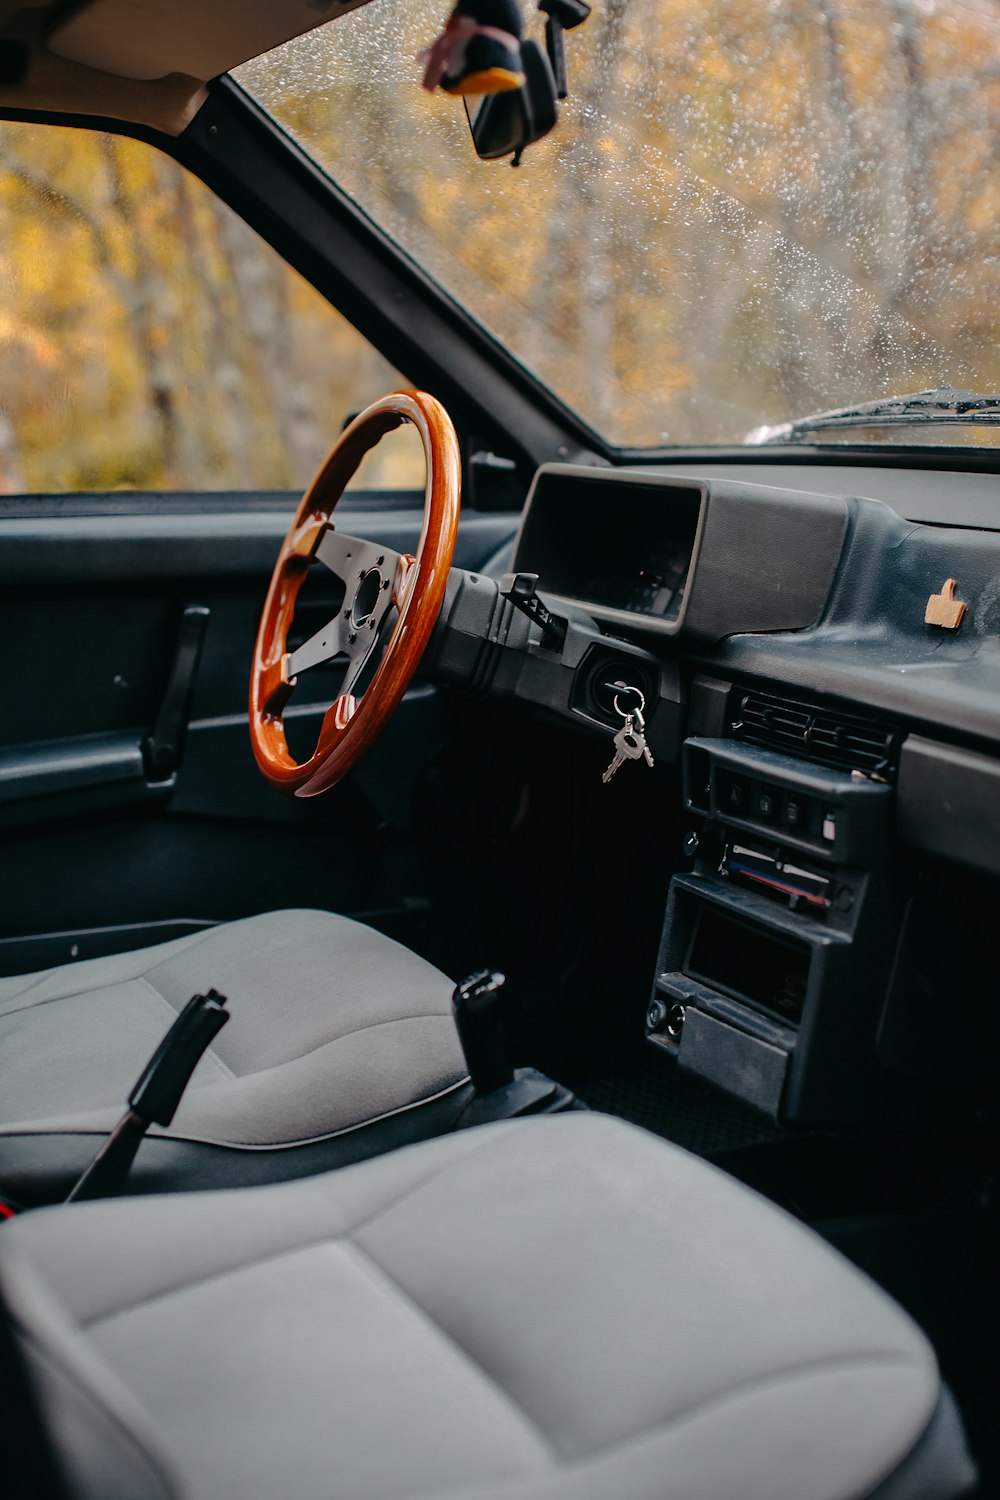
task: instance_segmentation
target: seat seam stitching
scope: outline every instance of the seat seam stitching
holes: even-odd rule
[[[581,1473],[671,1433],[671,1429],[683,1425],[695,1412],[700,1415],[729,1403],[731,1399],[741,1400],[748,1390],[770,1386],[777,1387],[830,1366],[879,1365],[890,1368],[919,1368],[919,1361],[903,1354],[886,1351],[874,1351],[855,1355],[837,1355],[798,1366],[769,1377],[758,1377],[744,1383],[733,1391],[720,1392],[692,1405],[668,1420],[653,1423],[638,1434],[614,1441],[557,1465],[557,1476],[563,1478]],[[908,1439],[904,1450],[882,1474],[876,1483],[881,1484],[897,1470],[923,1438],[935,1412],[932,1404],[930,1415],[923,1423],[915,1439]],[[436,1500],[475,1500],[486,1493],[475,1480],[471,1489],[466,1482],[436,1493]],[[516,1500],[526,1480],[516,1477],[491,1484],[489,1494],[498,1500]]]
[[[598,1459],[604,1459],[683,1426],[696,1416],[700,1417],[716,1408],[741,1401],[750,1393],[763,1391],[800,1379],[804,1376],[844,1367],[875,1366],[918,1370],[922,1367],[919,1358],[900,1351],[877,1350],[846,1354],[837,1354],[803,1362],[784,1369],[754,1376],[734,1386],[707,1396],[676,1412],[652,1422],[638,1433],[616,1439],[577,1458],[568,1459],[565,1467],[578,1467]]]
[[[92,1319],[78,1319],[77,1327],[88,1332],[97,1330],[130,1313],[204,1285],[220,1277],[325,1245],[353,1249],[376,1268],[390,1285],[397,1289],[401,1300],[415,1308],[442,1337],[454,1345],[491,1386],[503,1394],[559,1462],[554,1466],[565,1469],[578,1468],[602,1460],[678,1429],[698,1415],[743,1399],[750,1393],[782,1385],[806,1375],[840,1367],[877,1366],[920,1369],[920,1359],[901,1352],[884,1350],[832,1355],[752,1377],[739,1385],[714,1393],[666,1417],[655,1419],[641,1430],[575,1457],[563,1454],[554,1441],[496,1379],[397,1282],[376,1259],[354,1241],[352,1230],[341,1234],[321,1237],[283,1248],[275,1253],[230,1266]]]
[[[10,998],[14,1001],[19,1001],[30,994],[53,975],[56,965],[40,972],[32,983],[13,993]],[[33,1003],[42,1004],[47,1002],[42,1001],[34,1002],[29,1001],[26,1005],[13,1005],[10,1010],[0,1011],[0,1016],[8,1014],[16,1014],[21,1010],[32,1008]]]
[[[243,1073],[238,1073],[224,1061],[214,1048],[207,1048],[208,1055],[216,1060],[229,1079],[249,1078],[284,1067],[316,1054],[349,1038],[383,1027],[411,1021],[430,1020],[448,1021],[449,1017],[444,1011],[418,1011],[355,1027],[290,1057]],[[141,974],[129,976],[108,984],[99,984],[58,995],[0,1012],[0,1023],[8,1016],[39,1009],[44,1005],[72,999],[104,989],[112,990],[132,983],[141,983],[171,1011],[175,1019],[179,1012],[152,983],[148,976],[153,970]]]
[[[147,990],[169,1010],[176,1020],[179,1013],[178,1009],[169,1001],[165,995],[161,992],[151,983],[146,974],[137,976],[137,982],[144,986]]]
[[[715,1393],[651,1423],[639,1433],[606,1444],[577,1459],[562,1450],[555,1439],[547,1434],[537,1421],[449,1330],[444,1329],[418,1299],[397,1281],[378,1259],[354,1240],[352,1231],[346,1237],[357,1252],[372,1263],[390,1285],[396,1288],[404,1300],[411,1302],[442,1335],[451,1342],[486,1379],[507,1397],[510,1403],[541,1436],[552,1453],[567,1465],[584,1462],[596,1456],[604,1457],[618,1448],[627,1449],[630,1445],[642,1441],[644,1435],[680,1428],[694,1417],[714,1407],[745,1399],[748,1394],[799,1379],[804,1375],[843,1365],[850,1367],[870,1364],[919,1368],[919,1362],[903,1354],[890,1351],[862,1351],[855,1355],[832,1355],[794,1365],[790,1368],[756,1375],[737,1385]]]
[[[0,1011],[0,1022],[27,1012],[40,1010],[43,1006],[76,999],[84,995],[93,994],[103,989],[109,992],[134,984],[145,986],[152,996],[171,1013],[173,1020],[177,1019],[180,1011],[149,981],[148,972],[124,977],[109,983],[99,984],[67,992]],[[213,1047],[208,1047],[205,1054],[217,1064],[227,1080],[249,1075],[237,1075]]]
[[[313,1238],[283,1246],[268,1253],[232,1263],[168,1287],[115,1308],[111,1311],[89,1318],[80,1318],[77,1323],[80,1328],[89,1332],[100,1328],[130,1314],[207,1285],[216,1280],[296,1254],[301,1250],[310,1249],[325,1244],[336,1244],[345,1237],[342,1233],[317,1235]]]
[[[40,1009],[44,1006],[61,1002],[74,1000],[82,996],[102,990],[112,991],[135,983],[146,984],[155,996],[171,1010],[176,1019],[178,1012],[148,980],[146,973],[128,975],[110,982],[104,981],[87,987],[74,989],[52,996],[0,1011],[0,1021],[27,1011]]]
[[[297,1054],[260,1067],[233,1077],[248,1078],[274,1071],[315,1055],[347,1039],[381,1027],[392,1026],[402,1022],[429,1020],[449,1021],[450,1017],[444,1012],[421,1011],[366,1024],[347,1030]]]
[[[188,933],[182,938],[172,938],[167,941],[178,945],[178,950],[186,953],[212,938],[224,928],[229,929],[239,922],[255,921],[277,914],[273,912],[259,912],[249,916],[239,916],[230,922],[220,922],[200,933]],[[0,1021],[5,1016],[15,1016],[21,1011],[28,1011],[36,1005],[50,1005],[55,1001],[68,1001],[76,995],[88,995],[95,990],[110,989],[105,980],[100,980],[95,984],[87,984],[50,996],[44,1001],[28,1001],[26,1005],[16,1005],[10,1010],[0,1010]],[[298,916],[326,918],[330,916],[340,922],[350,922],[363,930],[364,924],[352,916],[346,916],[341,912],[328,912],[317,907],[291,907]],[[40,971],[39,978],[12,997],[17,1001],[30,993],[59,971],[73,966],[56,963]],[[164,959],[160,958],[147,969],[142,969],[141,974],[129,974],[121,980],[111,981],[115,984],[125,984],[149,974],[178,957],[176,951]],[[104,954],[109,959],[120,959],[121,954]],[[149,949],[165,948],[167,944],[152,944]],[[144,948],[133,948],[132,953],[145,953]],[[86,959],[84,963],[99,963],[100,959]]]
[[[261,1152],[294,1149],[322,1143],[366,1128],[449,1096],[462,1088],[471,1081],[466,1073],[454,1083],[376,1116],[318,1135],[268,1143],[246,1143],[152,1127],[147,1136],[147,1140],[176,1141],[234,1151]],[[32,1122],[10,1122],[0,1125],[0,1137],[27,1138],[58,1136],[106,1136],[108,1127],[102,1128],[92,1125],[54,1129],[24,1128]]]
[[[237,925],[254,921],[266,921],[280,913],[276,911],[252,914],[248,916],[219,923],[203,932],[190,934],[184,938],[173,940],[189,945],[185,952],[189,951],[223,930],[230,930]],[[344,915],[317,908],[280,909],[282,915],[293,915],[299,919],[305,919],[305,925],[316,925],[315,920],[318,916],[322,925],[326,925],[326,919],[330,918],[339,923],[348,922],[365,930],[366,925]],[[167,958],[160,959],[145,972],[150,973],[172,961],[178,955],[174,954]]]
[[[186,953],[200,946],[209,939],[218,935],[219,931],[232,928],[239,921],[253,920],[251,918],[240,918],[228,923],[220,923],[200,933],[190,934],[176,941],[187,945],[182,951]],[[154,962],[144,972],[145,976],[170,963],[179,954],[175,953],[167,957],[161,957]]]
[[[479,1375],[487,1386],[498,1393],[543,1445],[551,1460],[559,1459],[559,1453],[552,1439],[534,1416],[523,1407],[506,1387],[484,1367],[450,1330],[446,1329],[420,1301],[392,1275],[378,1259],[354,1240],[349,1232],[343,1239],[345,1250],[372,1268],[404,1307],[417,1313],[424,1322],[431,1327],[444,1343],[454,1348],[468,1365]],[[369,1273],[369,1280],[378,1283]]]
[[[104,989],[110,990],[135,982],[144,975],[129,975],[111,983],[104,982],[63,992],[59,994],[17,1005],[0,1012],[0,1021],[28,1011],[40,1009],[44,1006],[70,1000]]]
[[[144,970],[124,977],[109,984],[105,980],[67,990],[46,999],[16,1006],[9,1011],[0,1010],[0,1021],[6,1015],[16,1014],[23,1010],[66,999],[142,978],[173,961],[181,953],[185,954],[225,929],[230,929],[239,923],[268,918],[277,913],[261,913],[223,923],[218,923],[200,932],[193,933],[167,941],[178,945],[177,951],[165,958],[161,957]],[[37,980],[13,998],[20,999],[61,969],[72,968],[72,964],[52,965],[40,973]],[[315,909],[293,908],[298,915],[332,917],[339,921],[354,921],[339,914]],[[156,948],[169,945],[165,944],[150,945],[150,949],[133,949],[134,953],[155,952]],[[113,954],[104,957],[115,958],[125,955]],[[83,962],[100,962],[99,958]]]
[[[158,1455],[148,1447],[141,1434],[137,1434],[128,1422],[100,1392],[95,1390],[45,1341],[31,1329],[22,1329],[23,1335],[30,1343],[37,1358],[59,1374],[70,1384],[75,1394],[92,1413],[97,1412],[127,1446],[133,1459],[153,1482],[154,1488],[164,1500],[176,1500],[178,1492],[170,1474],[164,1472]]]
[[[178,956],[175,952],[168,958],[162,958],[148,968],[109,983],[105,980],[67,990],[47,998],[14,1007],[10,1010],[0,1011],[0,1019],[34,1007],[69,999],[105,988],[110,988],[144,978],[155,969],[162,967]],[[217,933],[224,924],[219,924],[200,933],[194,933],[170,941],[180,944],[188,944],[185,953]],[[69,968],[73,965],[56,965],[43,972],[35,983],[15,997],[20,999],[61,968]],[[105,956],[113,958],[123,956],[115,954]],[[142,952],[147,950],[136,949],[132,952]],[[100,962],[97,958],[86,962]]]
[[[219,1052],[213,1047],[209,1046],[205,1051],[204,1056],[210,1058],[217,1064],[227,1080],[236,1080],[246,1075],[238,1075],[221,1056]]]
[[[413,1184],[388,1203],[382,1205],[345,1229],[343,1233],[351,1237],[374,1224],[384,1215],[393,1210],[430,1184],[449,1172],[457,1162],[447,1162],[417,1183]],[[490,1145],[493,1137],[487,1132],[487,1139],[478,1143],[465,1152],[459,1160],[464,1163]]]
[[[280,1247],[267,1254],[239,1261],[155,1293],[90,1319],[79,1319],[79,1327],[88,1329],[99,1326],[129,1312],[248,1267],[265,1264],[305,1248],[325,1243],[336,1243],[367,1227],[385,1212],[406,1200],[426,1185],[441,1177],[456,1164],[450,1161],[435,1169],[401,1193],[390,1203],[342,1229]],[[492,1136],[487,1132],[487,1140],[479,1142],[464,1153],[461,1160],[465,1161],[491,1143]]]
[[[175,1022],[181,1011],[149,980],[148,974],[138,975],[138,981],[172,1013]],[[223,1060],[215,1049],[209,1045],[203,1055],[217,1064],[226,1079],[233,1079],[238,1076]]]

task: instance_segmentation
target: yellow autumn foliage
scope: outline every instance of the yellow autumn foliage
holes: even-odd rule
[[[554,134],[530,149],[520,169],[475,160],[460,103],[421,91],[415,56],[443,21],[448,0],[377,1],[241,69],[238,77],[360,203],[552,389],[614,444],[737,443],[751,427],[826,407],[946,382],[986,391],[1000,388],[1000,25],[993,0],[702,0],[599,0],[590,21],[567,37],[571,91]],[[66,129],[0,124],[0,489],[278,489],[304,484],[349,412],[405,380],[230,211],[165,156],[141,143]],[[420,454],[393,444],[365,477],[373,483],[415,483]],[[950,429],[946,441],[990,441],[990,432]]]

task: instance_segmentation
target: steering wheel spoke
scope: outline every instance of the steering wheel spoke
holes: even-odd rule
[[[380,629],[373,620],[373,629],[365,631],[357,636],[350,648],[346,670],[340,686],[340,697],[351,695],[372,657],[378,645],[380,637]]]
[[[338,614],[295,650],[284,657],[286,675],[290,679],[295,679],[303,672],[326,663],[347,652],[346,634],[342,617]]]
[[[250,738],[257,765],[273,786],[302,797],[325,791],[351,769],[381,729],[405,692],[429,638],[442,602],[453,552],[459,511],[460,457],[453,426],[436,399],[419,392],[397,392],[373,404],[345,430],[304,497],[276,564],[258,632],[250,688]],[[419,431],[428,468],[422,531],[415,557],[336,530],[329,517],[364,455],[386,434],[406,421]],[[324,717],[316,749],[307,762],[294,761],[286,744],[282,713],[299,674],[344,657],[345,670],[338,696]],[[287,640],[301,583],[316,560],[344,583],[344,599],[338,614],[293,652],[287,652]],[[362,696],[355,691],[377,653],[382,653]]]
[[[377,574],[379,580],[388,579],[386,587],[390,588],[401,555],[386,546],[342,533],[330,523],[324,527],[312,555],[345,583],[348,599],[357,594],[365,578]]]

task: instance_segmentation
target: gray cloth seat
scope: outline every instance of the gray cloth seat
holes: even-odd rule
[[[810,1231],[705,1162],[615,1119],[577,1113],[463,1131],[328,1175],[244,1192],[111,1201],[42,1210],[0,1228],[0,1285],[77,1500],[136,1500],[172,1496],[210,1500],[610,1500],[949,1500],[974,1480],[959,1426],[925,1337],[888,1297]]]
[[[296,909],[234,922],[154,947],[0,981],[0,1190],[26,1203],[59,1200],[95,1153],[102,1135],[121,1116],[129,1090],[163,1034],[191,995],[214,986],[230,999],[231,1018],[200,1062],[169,1132],[153,1131],[140,1151],[129,1189],[245,1185],[324,1169],[448,1128],[467,1094],[466,1071],[450,1011],[451,982],[430,964],[369,927],[326,912]]]

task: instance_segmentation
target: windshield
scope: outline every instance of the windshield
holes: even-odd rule
[[[851,403],[950,384],[971,391],[1000,390],[1000,13],[994,0],[645,0],[606,0],[567,40],[570,92],[554,134],[529,148],[519,169],[475,159],[460,101],[422,92],[415,55],[438,33],[448,0],[377,1],[240,69],[236,76],[382,226],[537,375],[613,445],[740,444],[752,429]],[[947,426],[929,440],[990,444],[997,430]],[[909,442],[915,429],[865,435]]]

